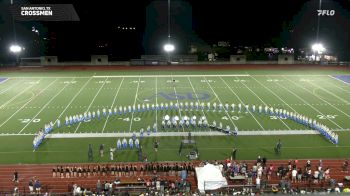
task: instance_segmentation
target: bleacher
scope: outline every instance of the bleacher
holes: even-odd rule
[[[96,184],[98,180],[112,182],[116,181],[116,176],[112,175],[103,175],[80,177],[72,177],[68,178],[64,177],[53,177],[52,170],[57,165],[47,164],[42,165],[0,165],[0,194],[9,193],[13,191],[15,184],[12,180],[14,170],[17,170],[19,177],[19,182],[18,186],[20,193],[28,193],[28,182],[33,177],[39,179],[42,185],[42,193],[48,192],[55,193],[67,193],[72,191],[73,184],[77,184],[81,187],[88,188],[92,191],[96,191]],[[125,192],[125,191],[138,193],[146,190],[146,186],[145,181],[149,180],[155,177],[154,172],[146,173],[142,176],[139,170],[135,175],[118,177],[120,183],[116,185],[115,191]],[[350,177],[349,173],[342,171],[342,165],[344,160],[323,160],[323,168],[327,167],[331,168],[330,177],[338,183],[343,183],[344,187],[350,187]],[[328,181],[317,183],[311,181],[292,183],[292,187],[319,188],[330,186]],[[227,189],[232,189],[232,187],[241,187],[245,186],[247,182],[246,179],[237,179],[227,176],[228,181],[228,185]],[[157,173],[156,175],[166,180],[179,181],[181,180],[181,176],[177,175],[170,175],[163,173]],[[289,162],[286,160],[268,160],[267,165],[273,164],[276,168],[282,164],[286,166]],[[191,184],[191,190],[197,190],[197,184],[195,175],[188,175],[187,179]],[[272,178],[267,182],[270,188],[272,184],[279,184],[280,180],[276,175],[272,175]],[[97,164],[69,164],[70,167],[75,165],[79,166],[93,166]],[[297,167],[303,167],[307,160],[299,160]],[[250,169],[254,163],[255,165],[255,160],[245,161]],[[317,166],[319,160],[311,160],[312,168]],[[201,163],[195,160],[193,165],[197,166]],[[140,165],[144,163],[132,163]],[[255,180],[253,178],[253,184],[255,184]],[[140,181],[141,177],[144,181]]]

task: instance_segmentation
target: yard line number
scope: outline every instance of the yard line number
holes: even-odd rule
[[[238,120],[242,117],[236,116],[231,116],[230,118],[233,120]],[[229,120],[229,117],[228,116],[224,116],[220,119],[225,120]]]
[[[31,120],[32,119],[17,119],[22,123],[29,123]],[[33,119],[32,121],[33,123],[37,123],[40,122],[41,119]]]
[[[335,117],[339,115],[318,115],[316,117],[319,119],[334,119],[337,118]]]

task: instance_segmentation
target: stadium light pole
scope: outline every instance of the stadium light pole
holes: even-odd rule
[[[170,24],[171,26],[170,21],[171,14],[170,11],[170,0],[168,0],[168,7],[167,5],[168,9],[168,39],[167,43],[163,46],[164,51],[167,53],[168,59],[168,64],[171,64],[171,54],[175,49],[174,43],[173,45],[171,42],[171,37]]]
[[[317,43],[313,44],[312,49],[314,53],[313,52],[314,56],[314,62],[316,62],[316,53],[318,50],[320,45],[318,45],[319,39],[319,33],[320,19],[320,15],[317,14],[317,22],[316,37],[316,42]],[[319,0],[319,3],[318,10],[321,10],[322,6],[322,0]]]
[[[15,54],[16,58],[16,65],[20,64],[19,63],[19,56],[22,51],[24,48],[17,44],[14,44],[9,47],[9,51],[14,54]]]

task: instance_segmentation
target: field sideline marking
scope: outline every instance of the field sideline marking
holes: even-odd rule
[[[70,101],[68,104],[58,117],[54,123],[54,125],[55,125],[58,119],[61,118],[64,113],[71,104],[80,93],[82,91],[92,78],[91,76],[90,79],[85,82],[85,83],[80,89],[74,96]]]
[[[347,90],[342,88],[339,86],[330,81],[324,81],[339,89],[345,92],[350,93],[350,91]],[[350,84],[346,83],[347,82],[341,81],[348,85],[350,85]],[[338,78],[335,78],[331,76],[330,75],[331,78],[336,79]]]
[[[241,135],[249,136],[262,135],[275,135],[272,133],[283,135],[317,135],[316,131],[314,130],[264,130],[266,131],[260,130],[256,130],[252,131],[248,130],[242,130],[238,133]],[[49,134],[50,139],[51,138],[68,138],[68,136],[74,138],[97,137],[107,137],[116,136],[120,137],[124,136],[126,137],[130,137],[130,133],[121,132],[107,133],[103,133],[99,132],[93,133],[83,132],[81,133],[53,133]],[[204,135],[215,136],[213,135],[232,137],[217,131],[197,131],[195,132],[196,136]],[[38,134],[32,133],[0,133],[0,137],[13,136],[33,136]],[[172,137],[177,134],[183,134],[183,136],[187,136],[189,135],[184,132],[171,132],[161,131],[163,132],[159,132],[161,137]],[[339,132],[349,132],[350,128],[345,128],[347,129],[338,129],[332,131]],[[149,137],[155,137],[153,136],[146,136]]]
[[[193,75],[172,75],[175,77],[204,77],[202,76],[211,77],[219,76],[224,77],[231,77],[236,76],[241,77],[258,76],[256,77],[263,76],[261,77],[268,76],[297,76],[324,77],[329,76],[329,74],[219,74],[201,75],[199,74],[195,75],[191,74]],[[103,78],[108,77],[112,78],[114,77],[118,77],[122,78],[123,77],[127,78],[132,77],[139,77],[139,75],[93,75],[91,76],[76,76],[75,78],[89,78],[91,77],[98,78]],[[6,77],[10,79],[13,78],[15,79],[30,78],[74,78],[72,75],[72,77],[66,76],[68,77],[60,76],[24,76],[20,77]],[[171,77],[171,75],[146,75],[148,74],[141,76],[144,77]],[[350,74],[341,74],[344,75],[349,75],[350,77]]]
[[[335,148],[350,148],[350,146],[292,146],[290,147],[281,147],[284,149],[316,149]],[[39,150],[34,152],[37,153],[69,153],[73,152],[68,150]],[[232,147],[202,147],[199,149],[204,150],[232,150]],[[269,146],[261,146],[257,147],[243,147],[239,148],[240,150],[261,149],[270,149],[273,147]],[[5,151],[0,151],[0,154],[14,154],[27,153],[31,153],[35,151],[15,151],[8,152],[10,151],[3,152]],[[177,148],[161,148],[160,151],[173,151],[179,149]],[[333,158],[329,159],[325,159],[328,161],[336,160],[345,160],[345,158]],[[78,152],[82,152],[85,153],[85,149],[80,151],[74,151],[74,152]],[[55,165],[53,164],[47,163],[45,164],[39,164],[42,165]],[[307,159],[298,159],[299,161],[304,160],[309,160]],[[131,152],[131,150],[122,150],[124,151]],[[279,161],[281,159],[274,159],[275,161]],[[81,166],[81,163],[72,163],[75,164],[80,164]],[[312,160],[319,160],[316,158]]]
[[[238,99],[243,105],[245,105],[244,103],[240,98],[231,88],[221,76],[220,78],[229,89]],[[248,110],[249,113],[255,120],[262,129],[265,130],[265,129],[255,117],[251,112],[252,111]]]
[[[320,114],[323,115],[324,115],[323,113],[316,108],[309,104],[309,102],[308,102],[302,98],[298,95],[296,94],[292,91],[287,88],[286,88],[282,85],[277,82],[276,84],[286,90],[291,94],[292,94],[299,99],[305,103],[310,107]],[[330,121],[339,128],[342,129],[344,129],[332,120],[328,118],[329,122]],[[284,77],[286,79],[290,81],[288,82],[291,82],[288,78]]]
[[[245,84],[240,81],[241,85],[242,84],[251,92],[265,105],[267,106],[269,104],[267,104],[253,91]],[[290,131],[291,129],[281,118],[278,118]]]
[[[134,102],[133,106],[135,106],[135,108],[135,110],[138,109],[138,107],[137,109],[135,103],[136,105],[136,102],[138,94],[139,86],[141,82],[140,83],[141,76],[139,76],[138,81],[137,89],[136,90]],[[131,132],[132,125],[133,123],[133,119],[135,111],[133,111],[132,113],[131,120],[129,126],[129,132]]]
[[[347,85],[350,85],[350,84],[342,80],[331,75],[326,75],[328,76],[343,83]]]
[[[42,107],[41,108],[35,116],[19,131],[19,134],[22,133],[23,130],[38,116],[46,107],[46,106],[50,104],[52,100],[54,100],[58,95],[62,93],[62,91],[70,84],[68,83],[62,88],[61,89],[58,93],[57,92],[55,96],[51,97],[51,99]]]
[[[118,95],[119,91],[121,88],[123,82],[125,78],[123,77],[121,82],[120,83],[120,84],[117,91],[115,95],[111,106],[110,106],[113,111],[113,108],[116,98]],[[102,131],[103,134],[104,131],[109,118],[109,115],[108,115],[106,120],[105,121]]]
[[[22,81],[24,80],[18,80],[18,81],[4,89],[0,92],[0,95],[8,91],[9,90],[11,90],[13,86],[15,86]]]
[[[23,94],[25,92],[30,88],[34,86],[36,84],[31,84],[33,85],[29,86],[23,90],[21,90],[21,92],[16,95],[6,102],[0,106],[0,110],[1,109],[9,103],[10,103],[19,96]],[[39,81],[41,81],[40,79]]]
[[[10,79],[9,77],[6,77],[6,79],[0,82],[0,84],[4,83]]]
[[[97,96],[103,87],[105,85],[108,78],[108,76],[104,81],[100,88],[96,93],[89,106],[88,107],[85,111],[89,111],[90,108]],[[81,124],[81,123],[80,121],[74,132],[75,134],[79,128]]]
[[[153,78],[157,77],[161,78],[178,77],[198,77],[209,76],[207,77],[214,76],[218,76],[217,74],[213,75],[171,75],[149,75],[145,74],[147,75],[142,75],[142,77],[146,78],[150,77]],[[95,78],[99,78],[112,77],[110,78],[117,77],[124,77],[129,78],[140,77],[140,75],[118,75],[104,76],[100,75],[102,76],[92,76]],[[247,74],[233,74],[229,75],[221,75],[219,76],[226,77],[231,77],[235,76],[242,77],[248,77],[251,75]]]
[[[48,85],[37,94],[26,102],[23,106],[22,104],[22,107],[15,111],[7,120],[3,122],[0,126],[1,127],[16,114],[21,110],[35,98],[37,97],[48,88],[55,82],[57,81],[57,79],[55,80]]]
[[[190,77],[187,77],[190,84],[193,90],[193,92],[194,92],[197,99],[197,101],[199,105],[200,108],[201,106],[200,105],[201,103],[196,92],[195,88],[194,88],[190,79]],[[207,117],[203,110],[204,110],[204,107],[202,111],[202,109],[199,109],[203,112],[202,113],[206,119],[208,121]]]
[[[321,97],[313,93],[311,93],[304,87],[298,84],[293,81],[286,78],[288,80],[297,86],[299,86],[300,87],[314,96],[315,96],[319,99],[326,103],[340,112],[349,117],[350,117],[350,115],[349,115],[335,106],[334,106],[327,101]],[[321,87],[320,87],[317,85],[310,82],[308,83],[310,84],[317,87],[322,89],[326,91],[327,93],[331,94],[333,94],[329,92]],[[347,104],[349,104],[348,102]]]
[[[173,88],[175,93],[176,101],[177,99],[178,109],[179,115],[182,120],[181,110],[179,102],[177,95],[176,88],[175,89],[175,84],[173,84]],[[171,75],[171,79],[173,82],[174,78],[173,80],[173,75]],[[183,133],[184,131],[184,126],[186,125],[183,125],[182,127]]]
[[[210,88],[214,94],[217,98],[220,103],[223,104],[218,96],[208,81],[205,76],[203,77]],[[229,118],[229,119],[234,126],[237,127],[236,125],[230,117],[230,116],[226,110],[224,110],[226,114]]]

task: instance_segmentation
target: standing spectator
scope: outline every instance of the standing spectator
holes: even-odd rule
[[[88,153],[88,161],[93,161],[93,155],[92,144],[89,144]]]
[[[18,183],[18,173],[15,169],[13,176],[13,180],[11,181],[15,181],[13,182]]]
[[[236,156],[237,150],[238,149],[234,148],[233,149],[231,157],[231,160],[236,160]]]
[[[104,144],[101,144],[99,149],[100,155],[100,157],[103,157],[104,155]]]
[[[248,185],[252,185],[252,179],[253,177],[252,170],[249,170],[248,175],[247,173]]]
[[[348,160],[345,160],[342,166],[342,171],[344,172],[348,172]]]
[[[41,184],[39,180],[36,180],[34,186],[36,193],[37,194],[41,194]]]
[[[113,161],[114,157],[114,153],[116,150],[116,148],[112,148],[111,146],[110,151],[110,160]]]
[[[102,187],[100,180],[98,180],[96,185],[96,189],[97,195],[99,195],[101,191],[101,187]]]
[[[258,177],[256,179],[256,189],[258,189],[259,191],[260,187],[261,179]]]
[[[29,184],[28,183],[30,194],[33,194],[34,192],[33,186],[34,184],[33,179],[30,179]]]
[[[154,143],[154,149],[156,153],[158,151],[159,143],[156,139]]]
[[[295,183],[297,180],[297,174],[298,172],[295,167],[292,171],[292,183]]]

